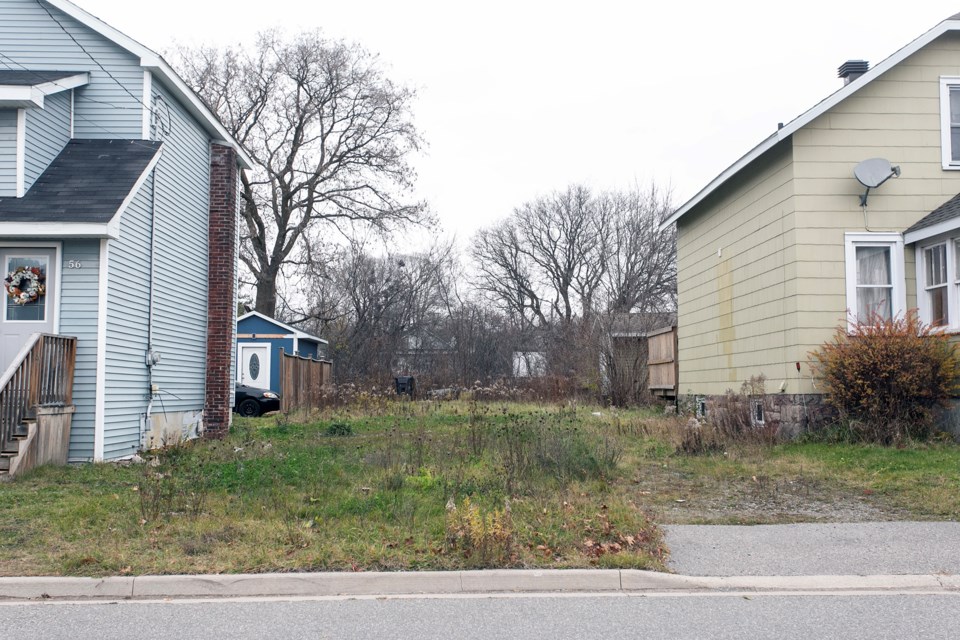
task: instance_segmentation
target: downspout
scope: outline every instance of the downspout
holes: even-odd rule
[[[144,360],[148,370],[148,400],[143,429],[141,433],[141,448],[145,448],[145,439],[151,420],[154,399],[158,391],[154,384],[153,371],[154,366],[159,362],[159,354],[154,351],[153,338],[154,310],[154,288],[156,261],[155,250],[156,244],[155,240],[156,234],[156,190],[157,174],[159,167],[155,167],[151,181],[150,232],[150,260],[148,282],[148,324],[147,349]]]

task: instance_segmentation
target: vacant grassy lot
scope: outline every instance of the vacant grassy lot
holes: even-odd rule
[[[0,485],[0,575],[85,575],[322,570],[444,569],[494,566],[663,568],[665,552],[656,524],[674,522],[744,522],[844,521],[908,518],[950,519],[960,517],[960,449],[953,445],[928,445],[897,449],[850,445],[794,444],[773,447],[741,442],[704,456],[676,454],[676,421],[637,411],[492,403],[379,401],[351,410],[328,412],[301,423],[278,417],[241,421],[223,442],[197,442],[168,450],[142,464],[43,468],[15,482]]]

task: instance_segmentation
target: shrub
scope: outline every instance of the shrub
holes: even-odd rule
[[[452,496],[447,505],[446,528],[448,549],[459,550],[469,563],[476,566],[486,566],[501,565],[511,561],[513,537],[510,505],[507,499],[503,510],[494,509],[486,512],[465,496],[459,509]]]
[[[353,430],[350,424],[345,422],[333,422],[326,427],[326,435],[333,437],[344,437],[353,435]]]
[[[945,334],[936,332],[919,320],[913,311],[904,316],[888,320],[874,314],[867,322],[856,322],[850,331],[840,326],[832,339],[812,354],[816,374],[821,378],[827,394],[827,400],[863,439],[884,444],[893,444],[909,439],[924,439],[933,432],[934,407],[943,403],[957,390],[960,365],[955,349]]]

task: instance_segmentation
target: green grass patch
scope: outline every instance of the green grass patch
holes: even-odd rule
[[[777,446],[739,445],[695,457],[675,453],[675,421],[649,412],[501,403],[378,401],[296,421],[282,416],[240,420],[223,442],[197,441],[149,455],[147,464],[103,464],[41,469],[0,487],[0,575],[116,575],[271,571],[448,569],[490,567],[618,567],[664,569],[665,551],[657,522],[780,522],[892,518],[957,518],[960,514],[960,448],[943,444],[893,449],[859,445],[794,444]]]

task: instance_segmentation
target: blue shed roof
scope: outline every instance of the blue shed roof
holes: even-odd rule
[[[249,321],[260,320],[259,324],[265,322],[287,333],[291,334],[299,339],[318,343],[319,344],[328,344],[328,341],[302,331],[268,316],[255,311],[251,311],[238,318],[238,334],[241,322],[249,323]],[[254,333],[263,333],[261,330]]]

